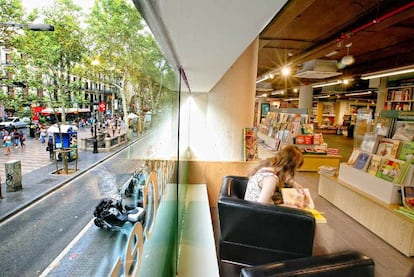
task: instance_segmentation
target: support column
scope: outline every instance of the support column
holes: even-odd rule
[[[299,92],[299,103],[298,108],[302,109],[303,108],[309,109],[308,110],[309,114],[311,113],[312,109],[313,93],[313,89],[311,85],[303,85],[305,86],[301,86]]]

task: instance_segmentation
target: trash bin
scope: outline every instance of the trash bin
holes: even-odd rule
[[[35,137],[35,125],[32,123],[30,123],[29,128],[29,135],[32,139],[33,138]]]

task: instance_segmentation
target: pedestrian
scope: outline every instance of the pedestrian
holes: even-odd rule
[[[11,151],[12,139],[8,131],[6,131],[3,140],[5,148],[5,155],[7,155],[11,154]]]
[[[26,139],[24,134],[22,130],[19,130],[18,134],[19,132],[20,146],[23,148],[25,145],[25,141]]]
[[[39,124],[36,123],[35,130],[35,136],[36,140],[39,140],[40,138],[40,129]]]
[[[12,134],[14,142],[14,145],[16,149],[20,148],[20,140],[19,131],[18,133],[17,129],[13,129],[13,133]]]
[[[47,147],[47,151],[49,151],[50,157],[50,159],[54,159],[54,147],[53,136],[49,136],[48,138]]]
[[[5,133],[5,129],[3,128],[1,129],[0,130],[0,140],[3,140]]]
[[[43,144],[45,143],[46,131],[44,126],[43,125],[40,129],[40,139],[42,144]]]

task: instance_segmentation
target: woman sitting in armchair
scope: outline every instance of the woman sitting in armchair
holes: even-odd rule
[[[303,191],[302,186],[293,179],[297,169],[302,165],[304,160],[302,152],[296,146],[290,145],[286,145],[283,149],[276,153],[275,157],[269,158],[264,160],[250,172],[244,200],[255,201],[266,204],[279,204],[283,205],[283,201],[281,191],[285,186],[296,188],[303,196],[303,201],[298,201],[295,205],[296,208],[305,208],[309,203],[308,196]]]

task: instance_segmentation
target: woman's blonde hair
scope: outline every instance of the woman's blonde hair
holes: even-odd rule
[[[258,170],[264,167],[273,167],[276,175],[279,177],[279,185],[282,186],[284,185],[287,176],[294,177],[297,168],[302,167],[304,159],[301,150],[297,147],[293,145],[288,145],[276,153],[275,157],[268,158],[260,162],[259,165],[252,170],[249,175],[251,176],[255,174]]]

